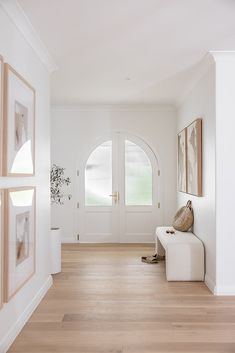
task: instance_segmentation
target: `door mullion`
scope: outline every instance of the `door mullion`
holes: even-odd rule
[[[120,197],[119,210],[119,227],[120,231],[119,236],[119,242],[123,242],[123,237],[125,233],[125,223],[126,225],[125,218],[125,138],[124,134],[120,133],[119,137],[118,152],[118,185]]]
[[[119,173],[118,169],[119,165],[118,161],[119,159],[119,152],[118,148],[119,142],[119,133],[115,133],[114,135],[113,133],[113,150],[112,159],[113,157],[112,164],[112,193],[114,194],[119,192],[119,184],[118,186]],[[119,202],[120,202],[117,198],[116,203],[114,199],[113,198],[112,211],[112,226],[113,242],[119,242],[119,236],[120,232],[119,225],[120,227],[119,212]]]

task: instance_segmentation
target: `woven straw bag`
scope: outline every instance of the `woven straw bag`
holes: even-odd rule
[[[190,200],[186,203],[188,204],[179,209],[174,218],[173,225],[174,229],[178,230],[179,231],[186,232],[192,227],[194,219],[192,205],[191,201]]]

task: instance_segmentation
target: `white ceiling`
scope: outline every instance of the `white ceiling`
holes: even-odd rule
[[[165,103],[174,104],[179,100],[198,64],[206,53],[211,50],[235,50],[235,0],[17,0],[58,65],[58,69],[52,76],[52,104],[66,105],[87,104],[104,104]]]

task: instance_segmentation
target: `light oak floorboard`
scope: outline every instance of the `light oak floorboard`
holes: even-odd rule
[[[142,263],[139,258],[143,255],[153,254],[154,249],[153,245],[137,244],[65,244],[62,251],[62,273],[54,276],[54,284],[36,310],[10,349],[9,353],[139,353],[235,353],[235,297],[219,297],[213,296],[203,282],[167,282],[165,278],[165,269],[164,262],[152,265]]]

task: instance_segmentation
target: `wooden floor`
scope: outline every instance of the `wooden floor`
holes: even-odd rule
[[[13,353],[111,353],[190,353],[194,352],[207,353],[218,353],[235,352],[235,297],[214,297],[203,283],[188,282],[176,283],[166,283],[163,263],[152,265],[141,263],[140,256],[154,252],[150,245],[78,245],[68,244],[63,246],[63,268],[62,273],[54,276],[54,284],[8,352]]]

